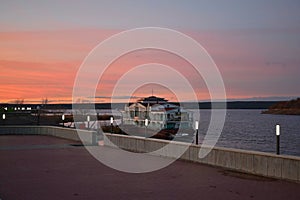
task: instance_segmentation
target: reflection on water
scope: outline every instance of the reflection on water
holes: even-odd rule
[[[281,144],[281,154],[293,155],[300,156],[300,116],[284,115],[279,115],[261,114],[261,110],[227,110],[226,121],[220,137],[216,146],[252,150],[275,153],[276,151],[276,146],[275,125],[280,123],[281,127],[280,146]],[[210,119],[210,110],[201,110],[200,113],[199,142],[200,143],[202,142],[207,131]]]

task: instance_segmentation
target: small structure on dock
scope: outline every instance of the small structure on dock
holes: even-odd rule
[[[170,103],[164,98],[157,97],[152,95],[148,97],[141,99],[134,103],[130,103],[125,105],[124,111],[122,111],[122,117],[123,115],[122,121],[124,125],[135,125],[141,127],[145,127],[145,120],[148,119],[148,124],[147,128],[154,130],[175,129],[182,128],[187,129],[192,127],[192,121],[193,116],[191,112],[181,107],[179,103]]]

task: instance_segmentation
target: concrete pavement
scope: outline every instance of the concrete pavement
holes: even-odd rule
[[[177,161],[165,168],[155,172],[140,174],[132,174],[120,172],[110,168],[102,164],[91,156],[85,149],[77,143],[73,141],[47,136],[13,136],[1,135],[0,140],[0,199],[6,200],[13,199],[47,200],[60,199],[68,200],[69,199],[270,199],[274,200],[291,199],[300,199],[300,184],[296,183],[245,174],[229,171],[219,168],[189,162]],[[119,151],[106,147],[98,147],[105,151]]]

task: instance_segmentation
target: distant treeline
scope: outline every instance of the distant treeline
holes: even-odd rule
[[[226,107],[227,105],[227,109],[267,109],[278,104],[283,102],[275,101],[235,101],[233,102],[227,102]],[[72,104],[48,104],[44,105],[38,104],[0,104],[0,107],[30,107],[35,110],[38,106],[42,109],[72,109]],[[95,109],[124,109],[125,104],[123,103],[116,103],[112,104],[108,103],[98,103],[96,104],[95,105]],[[181,105],[181,106],[187,109],[197,108],[197,103],[195,102],[184,102],[179,104]],[[210,102],[199,102],[198,105],[200,109],[211,109],[212,107],[212,103]],[[76,104],[75,106],[81,109],[90,109],[94,108],[94,104]],[[222,102],[215,102],[214,104],[214,108],[219,109],[217,108],[221,109],[224,108],[224,103]],[[282,106],[287,106],[284,104],[282,104]]]
[[[293,100],[287,101],[285,101],[279,102],[271,106],[270,107],[268,110],[263,112],[265,114],[279,114],[296,115],[300,115],[300,98],[298,98]]]
[[[270,109],[300,109],[300,98],[298,98],[293,100],[287,101],[279,102],[271,106]]]
[[[227,102],[226,105],[227,109],[267,109],[271,106],[277,103],[277,101],[237,101],[233,102]],[[211,109],[212,107],[212,103],[210,102],[199,102],[198,104],[200,109]],[[183,103],[183,107],[188,109],[191,108],[195,108],[197,105],[197,103]],[[214,102],[214,108],[218,109],[223,109],[224,107],[224,103],[222,102]]]

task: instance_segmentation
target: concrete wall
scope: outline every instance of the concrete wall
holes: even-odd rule
[[[66,139],[68,139],[76,141],[81,141],[85,144],[97,144],[96,133],[95,131],[81,130],[79,130],[67,128],[51,126],[0,126],[0,135],[14,134],[21,135],[48,135]]]
[[[190,145],[186,143],[161,140],[140,137],[120,135],[105,133],[104,141],[104,145],[114,147],[118,147],[129,151],[138,152],[152,152],[151,154],[160,156],[171,157],[175,157],[179,154],[180,150],[187,149],[180,159],[216,166],[222,167],[233,170],[269,177],[290,180],[300,182],[300,157],[280,155],[259,152],[225,148],[214,147],[206,157],[200,159],[198,155],[199,154],[200,146]],[[156,151],[168,144],[172,144],[163,150]],[[210,147],[200,147],[204,150]]]

